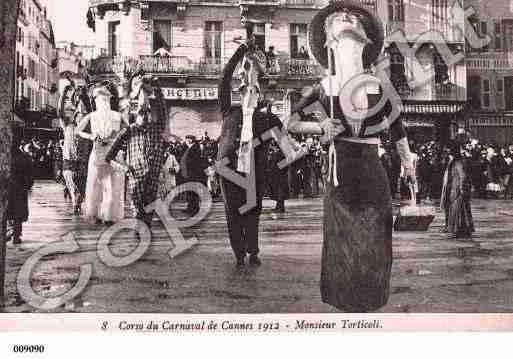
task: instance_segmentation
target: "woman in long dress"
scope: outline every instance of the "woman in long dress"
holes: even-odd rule
[[[93,149],[89,158],[88,174],[86,186],[85,215],[90,222],[97,222],[102,221],[107,224],[118,221],[124,217],[124,193],[125,173],[121,171],[115,171],[113,167],[105,161],[105,157],[112,143],[121,129],[123,122],[120,113],[112,110],[110,103],[112,95],[107,86],[99,86],[93,90],[93,96],[97,109],[83,118],[79,125],[79,135],[83,138],[88,139],[93,142]],[[89,123],[92,132],[88,133],[84,130]]]
[[[176,158],[173,153],[169,152],[160,174],[159,193],[161,199],[164,201],[169,194],[176,186],[176,175],[180,170],[180,166]]]
[[[445,211],[446,229],[449,234],[458,238],[469,238],[474,231],[473,217],[471,211],[471,181],[466,161],[462,157],[460,145],[454,141],[451,145],[451,151],[452,157],[449,162],[444,175],[443,186],[441,198],[441,208]]]
[[[315,102],[320,102],[329,118],[320,122],[300,121],[293,117],[289,120],[288,129],[294,133],[307,133],[321,135],[323,142],[330,142],[328,183],[324,200],[324,215],[321,281],[322,301],[347,312],[365,312],[378,309],[388,303],[392,258],[392,209],[390,188],[386,172],[382,166],[378,154],[381,133],[372,129],[390,125],[391,136],[401,156],[406,175],[411,175],[412,168],[408,144],[400,118],[391,124],[383,117],[390,114],[393,105],[388,101],[387,106],[373,116],[366,116],[366,109],[372,108],[382,96],[378,87],[358,86],[347,96],[344,92],[348,81],[361,74],[377,59],[383,45],[383,29],[379,20],[361,6],[346,2],[335,2],[320,10],[313,19],[310,28],[310,48],[318,62],[332,71],[321,83],[304,92],[301,99],[290,111],[301,115],[304,108]],[[346,105],[348,98],[352,100],[352,111],[363,115],[360,119],[353,114],[349,117]],[[326,46],[333,55],[329,61]]]

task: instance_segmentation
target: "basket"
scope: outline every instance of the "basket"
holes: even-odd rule
[[[432,207],[421,207],[416,205],[415,193],[412,186],[410,186],[411,197],[412,199],[411,204],[400,208],[399,213],[394,222],[394,231],[427,231],[435,216],[435,209]]]

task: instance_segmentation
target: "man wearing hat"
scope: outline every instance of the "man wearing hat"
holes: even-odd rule
[[[185,138],[185,143],[187,148],[181,159],[182,176],[186,182],[198,182],[204,184],[206,187],[206,181],[207,177],[205,173],[207,166],[202,157],[201,149],[194,135],[187,135]],[[187,192],[187,209],[184,211],[194,216],[200,209],[200,199],[197,193],[193,192]]]
[[[29,199],[28,194],[34,184],[32,169],[32,162],[29,156],[19,149],[23,134],[23,129],[18,123],[13,123],[13,137],[12,146],[11,173],[9,187],[7,213],[7,219],[10,225],[7,235],[8,240],[13,240],[13,244],[17,245],[21,244],[22,224],[28,220],[29,212]]]
[[[371,83],[368,73],[382,51],[384,31],[380,20],[360,5],[347,1],[335,1],[322,9],[315,15],[310,25],[309,42],[313,56],[330,73],[320,83],[305,91],[298,103],[293,106],[291,113],[301,115],[304,108],[315,102],[320,102],[329,117],[321,122],[303,121],[291,117],[288,128],[293,133],[308,133],[320,135],[323,142],[330,143],[328,183],[324,204],[323,249],[321,275],[321,295],[324,302],[348,312],[365,312],[378,309],[387,303],[389,294],[392,257],[392,207],[389,180],[377,154],[383,131],[390,127],[391,138],[399,152],[406,176],[412,176],[413,167],[405,131],[399,118],[394,121],[388,121],[397,105],[391,102],[391,94],[384,91],[386,84],[374,77]],[[378,111],[370,111],[384,96],[387,104]],[[362,78],[368,79],[355,86],[350,86]]]
[[[127,117],[125,122],[134,124],[122,130],[114,141],[106,157],[106,161],[128,172],[128,191],[131,207],[136,218],[143,221],[150,227],[152,221],[153,213],[147,213],[145,207],[157,199],[158,193],[160,172],[165,161],[166,145],[164,134],[168,117],[163,95],[160,87],[154,79],[151,84],[144,81],[144,72],[138,71],[130,77],[130,81],[126,84],[130,101],[124,101],[131,106],[122,108],[123,116]],[[120,151],[124,151],[126,156],[126,162],[115,160]],[[152,92],[156,99],[149,99]]]
[[[271,112],[271,104],[263,99],[263,91],[259,78],[265,72],[266,64],[266,58],[262,51],[256,49],[251,29],[252,24],[248,24],[248,42],[240,45],[225,67],[219,88],[219,96],[220,106],[223,116],[223,123],[219,142],[218,161],[229,159],[228,167],[240,176],[255,176],[255,188],[246,189],[221,176],[220,183],[224,201],[231,247],[235,255],[238,267],[245,265],[246,258],[249,253],[249,264],[257,266],[261,264],[259,257],[258,234],[259,218],[262,207],[262,198],[265,191],[265,178],[268,146],[263,143],[253,149],[252,142],[272,127],[282,128],[282,124],[278,117]],[[241,106],[232,106],[231,97],[233,87],[232,80],[234,72],[239,62],[241,83],[239,89],[241,96]],[[256,206],[245,213],[241,213],[241,209],[246,203],[249,196],[247,191],[254,191],[257,201]]]

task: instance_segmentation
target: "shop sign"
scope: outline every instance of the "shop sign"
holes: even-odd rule
[[[217,87],[211,87],[209,88],[161,88],[165,99],[172,100],[218,100],[218,91]]]

